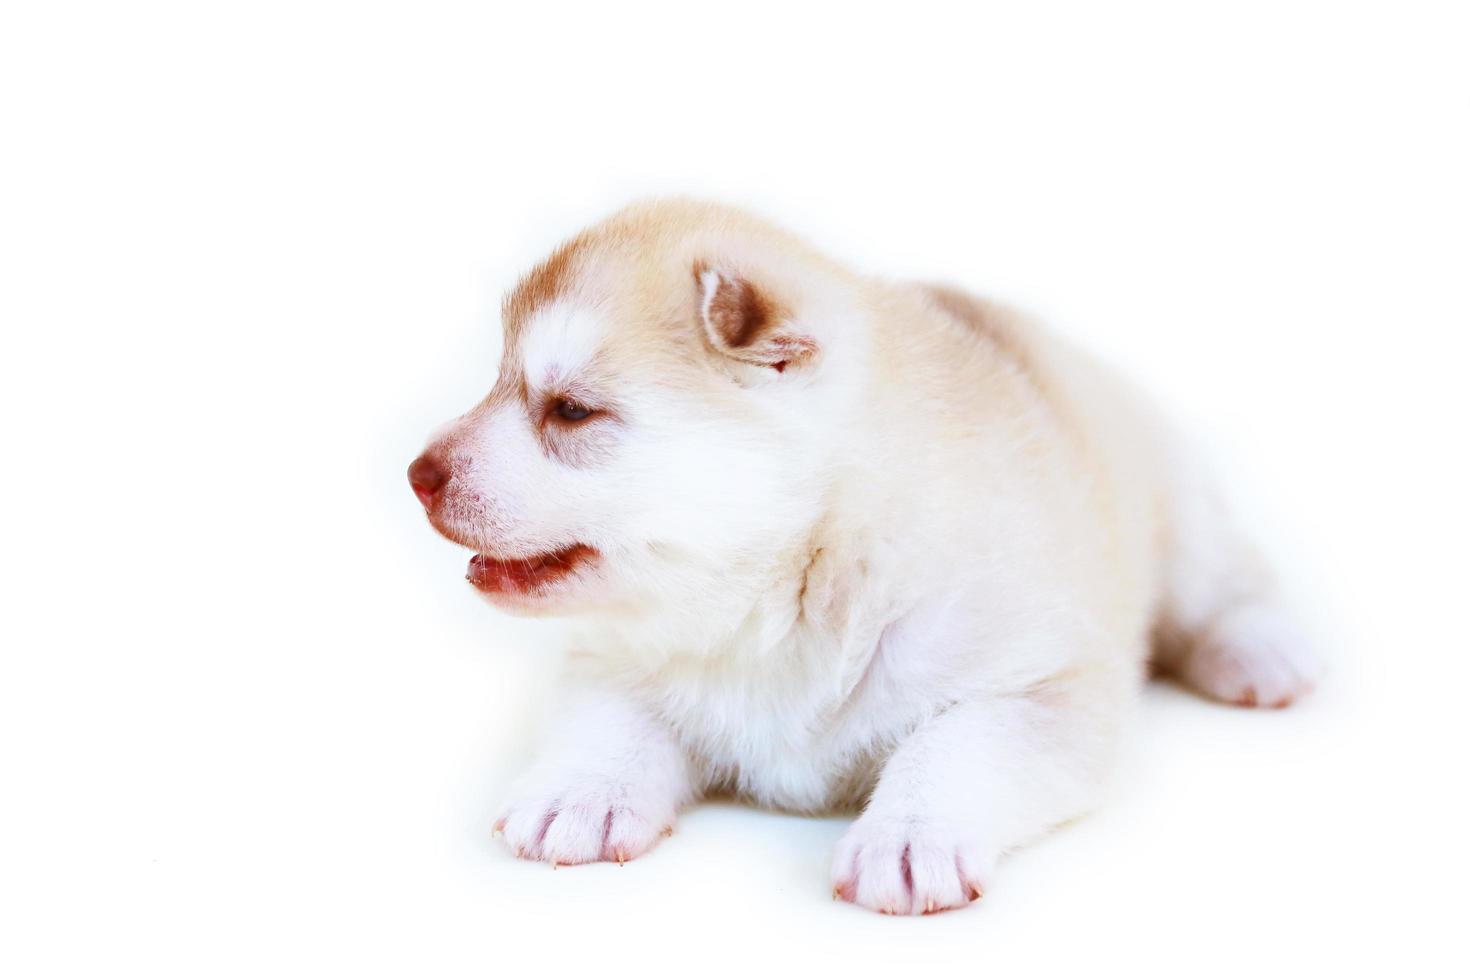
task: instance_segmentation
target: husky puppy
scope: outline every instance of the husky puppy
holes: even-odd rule
[[[505,350],[498,379],[486,398],[436,436],[408,473],[436,530],[472,550],[467,579],[494,605],[517,614],[566,616],[579,625],[547,743],[495,825],[519,857],[558,864],[635,859],[671,830],[679,809],[708,793],[730,793],[760,805],[801,812],[862,808],[832,860],[834,894],[881,913],[924,913],[966,905],[989,887],[998,856],[1094,805],[1149,664],[1211,697],[1247,706],[1282,707],[1309,689],[1315,670],[1254,551],[1229,525],[1207,480],[1149,405],[1100,365],[1006,308],[947,287],[890,282],[854,273],[777,228],[733,209],[685,200],[632,206],[571,239],[525,277],[504,301]]]

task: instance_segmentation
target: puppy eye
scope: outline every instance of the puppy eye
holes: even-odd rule
[[[552,408],[553,413],[561,419],[570,422],[579,422],[585,420],[594,414],[594,410],[569,399],[563,398],[556,400]]]

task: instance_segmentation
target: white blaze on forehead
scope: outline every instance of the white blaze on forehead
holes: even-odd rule
[[[555,378],[568,378],[577,373],[597,353],[606,327],[601,318],[591,311],[563,303],[555,303],[539,311],[530,319],[525,328],[523,365],[526,379],[531,385],[542,385]]]

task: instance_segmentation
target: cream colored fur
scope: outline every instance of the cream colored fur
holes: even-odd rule
[[[1158,664],[1213,697],[1262,706],[1283,704],[1307,689],[1314,671],[1258,561],[1225,520],[1209,481],[1154,410],[1101,366],[1018,314],[954,291],[855,275],[766,223],[714,205],[667,200],[633,207],[586,232],[529,277],[507,303],[507,351],[496,390],[430,446],[454,474],[430,516],[444,533],[488,555],[529,556],[584,542],[598,559],[545,591],[490,597],[514,611],[571,616],[581,628],[548,742],[496,824],[519,856],[557,863],[632,859],[650,848],[688,802],[723,791],[761,805],[805,812],[863,808],[833,859],[837,895],[880,912],[917,913],[964,905],[989,886],[999,855],[1095,805],[1157,640]],[[713,291],[736,281],[756,290],[772,312],[762,347],[729,345],[715,322]],[[538,405],[569,387],[608,410],[581,428],[547,429]]]

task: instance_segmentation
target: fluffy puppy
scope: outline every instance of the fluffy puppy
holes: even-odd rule
[[[1093,806],[1150,660],[1210,697],[1250,706],[1283,706],[1308,689],[1314,671],[1257,559],[1221,513],[1210,486],[1147,404],[1099,365],[1007,309],[948,288],[883,281],[853,273],[775,227],[732,209],[686,201],[658,201],[628,208],[570,240],[524,278],[504,303],[505,348],[498,381],[485,399],[435,437],[408,475],[435,529],[475,551],[467,578],[491,602],[514,613],[567,616],[580,626],[550,738],[496,825],[519,857],[559,864],[634,859],[670,830],[680,808],[713,791],[800,813],[863,808],[833,858],[833,889],[841,898],[884,913],[923,913],[965,905],[988,888],[999,855]]]

